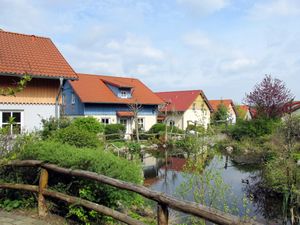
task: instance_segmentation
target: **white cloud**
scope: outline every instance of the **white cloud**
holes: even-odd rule
[[[191,32],[193,33],[189,33],[185,35],[184,34],[183,40],[185,44],[193,47],[202,48],[208,48],[212,47],[212,40],[207,37],[207,36],[200,32]]]
[[[120,54],[139,58],[143,57],[147,58],[151,60],[161,60],[165,59],[164,52],[157,48],[153,47],[150,41],[144,39],[131,34],[129,34],[124,38],[126,39],[116,40],[112,40],[108,42],[106,46],[113,51],[117,52]]]
[[[260,1],[254,4],[252,8],[248,12],[250,17],[254,19],[262,19],[271,17],[282,16],[289,16],[300,15],[300,1],[298,0],[267,0],[269,1],[262,2]]]
[[[178,4],[199,15],[205,15],[213,13],[222,9],[229,5],[229,0],[177,0],[177,2]]]
[[[254,59],[244,58],[239,58],[231,60],[221,63],[220,67],[223,72],[241,72],[251,68],[252,67],[256,65],[256,61]]]

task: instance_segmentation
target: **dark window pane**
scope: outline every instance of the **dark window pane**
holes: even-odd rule
[[[21,132],[21,125],[19,124],[13,124],[13,134],[20,134]]]
[[[14,121],[14,122],[19,123],[21,122],[21,113],[19,112],[15,112],[13,113]]]
[[[9,112],[3,112],[2,115],[2,123],[8,123],[9,121],[9,117],[10,119],[11,113]]]

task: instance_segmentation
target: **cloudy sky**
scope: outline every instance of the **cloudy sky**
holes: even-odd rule
[[[9,31],[50,37],[77,72],[125,76],[140,78],[146,84],[155,91],[194,89],[203,89],[209,99],[222,98],[231,98],[236,102],[241,102],[247,92],[251,91],[252,87],[263,78],[265,74],[270,74],[280,79],[284,80],[295,96],[300,100],[300,0],[142,0],[87,0],[83,1],[71,0],[38,0],[34,1],[16,0],[0,0],[0,28]]]

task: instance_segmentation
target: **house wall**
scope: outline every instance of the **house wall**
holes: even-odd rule
[[[228,112],[229,110],[229,119],[233,125],[234,124],[236,123],[236,119],[237,117],[232,105],[230,103],[229,107]]]
[[[184,126],[183,121],[184,121],[183,118],[183,114],[184,116],[183,112],[169,112],[166,118],[168,126],[169,124],[170,126],[170,122],[173,121],[174,121],[174,125],[179,128],[182,129],[183,129]]]
[[[47,119],[52,116],[53,118],[55,115],[55,105],[37,104],[1,104],[0,107],[0,123],[2,120],[2,112],[5,111],[20,111],[21,113],[21,127],[22,131],[32,131],[36,130],[41,129],[42,126],[41,121],[43,119]]]
[[[58,79],[43,79],[33,78],[22,91],[15,94],[15,96],[0,96],[0,128],[2,125],[2,111],[14,111],[21,112],[21,129],[28,132],[36,130],[41,128],[41,119],[47,119],[50,117],[55,117],[55,102],[59,89],[59,83],[60,83]],[[19,77],[6,76],[0,75],[0,86],[5,88],[10,87],[14,87],[11,85],[19,81]],[[58,102],[61,103],[61,97]]]
[[[300,116],[300,109],[296,110],[293,112],[292,111],[292,115],[295,115]]]
[[[69,82],[67,82],[64,84],[63,91],[63,102],[62,107],[63,112],[65,115],[76,116],[84,115],[84,105],[81,101],[79,97],[77,95],[73,90]],[[75,104],[72,104],[72,94],[74,95],[75,99]]]
[[[172,119],[175,123],[175,126],[181,129],[186,129],[190,121],[191,122],[196,123],[202,125],[206,128],[210,122],[210,112],[209,108],[200,94],[195,100],[191,106],[184,113],[180,112],[170,113],[169,114],[167,118],[168,125]]]
[[[247,111],[244,118],[246,120],[251,120],[252,118],[251,114],[249,110],[247,110]]]
[[[132,97],[131,94],[131,89],[129,88],[119,88],[115,86],[108,84],[106,84],[115,95],[119,97],[123,97],[121,95],[121,90],[124,91],[126,91],[127,95],[127,98],[131,98]]]
[[[59,79],[41,79],[33,78],[22,91],[18,93],[14,96],[0,96],[0,103],[14,103],[14,104],[18,103],[41,104],[55,104],[55,100],[59,90]],[[0,75],[0,87],[15,87],[11,85],[19,81],[19,78],[17,77],[6,76]]]

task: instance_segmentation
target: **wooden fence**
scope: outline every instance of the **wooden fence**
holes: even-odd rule
[[[259,223],[252,220],[248,221],[244,221],[240,218],[236,216],[228,214],[212,208],[192,202],[177,199],[159,192],[151,190],[143,186],[133,184],[88,171],[63,168],[53,164],[46,163],[36,160],[25,160],[21,161],[13,161],[5,166],[24,167],[40,167],[41,169],[39,182],[39,186],[34,185],[5,183],[0,183],[0,188],[5,189],[23,190],[38,193],[38,211],[40,216],[47,216],[47,209],[45,196],[47,196],[62,200],[70,204],[75,204],[80,205],[88,209],[93,210],[111,217],[119,221],[132,225],[143,225],[143,223],[124,214],[104,206],[76,197],[67,195],[62,193],[47,189],[48,179],[48,171],[53,171],[62,174],[83,178],[95,181],[121,189],[134,192],[157,202],[157,225],[168,225],[169,208],[199,217],[216,224],[227,225],[254,224],[259,225]]]

